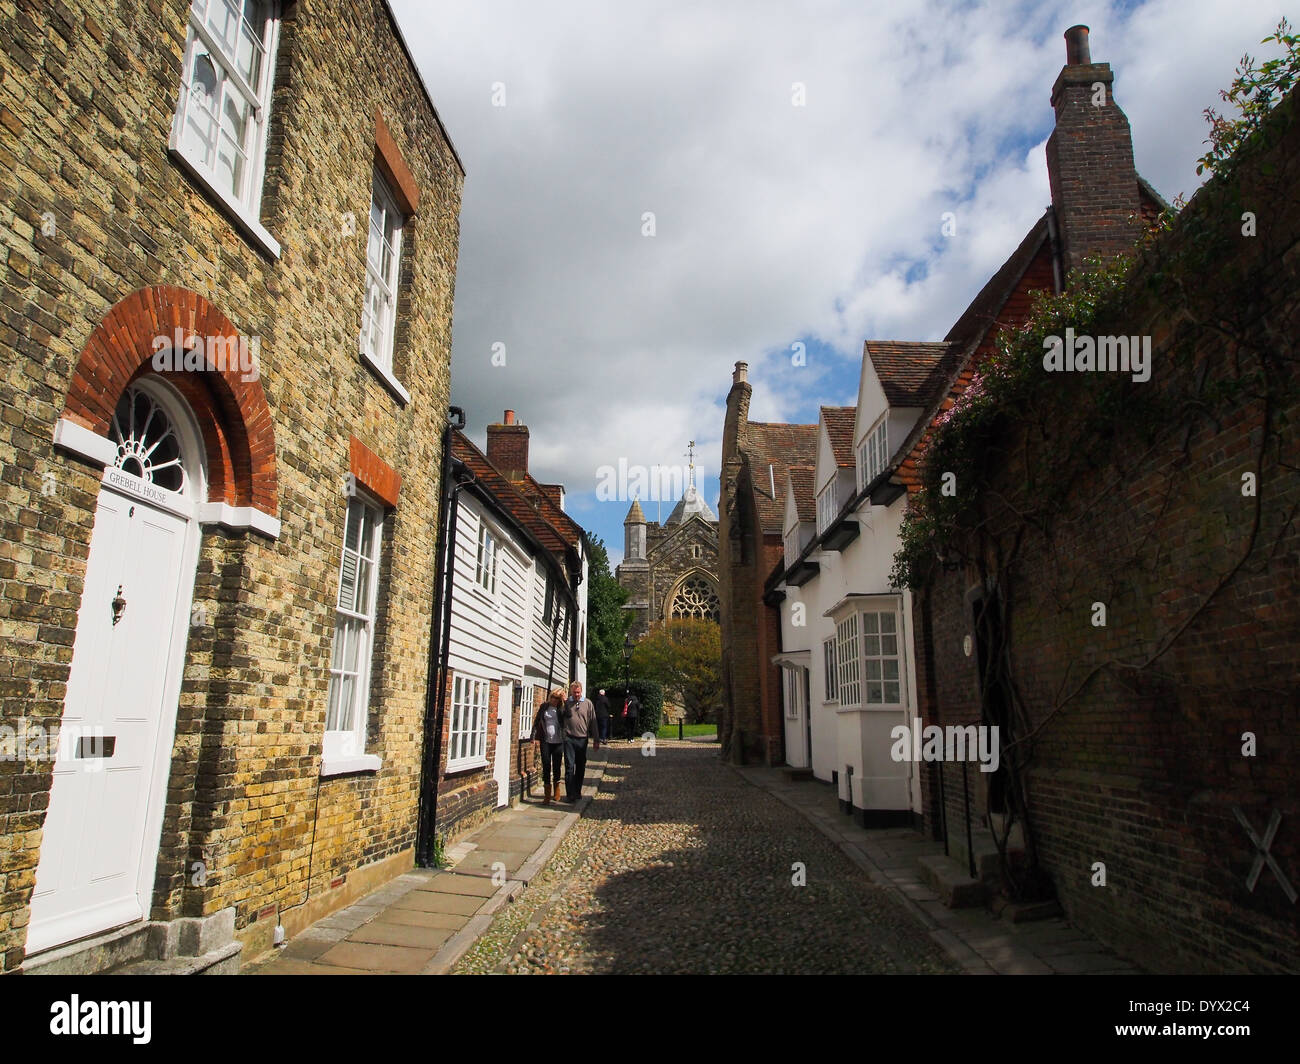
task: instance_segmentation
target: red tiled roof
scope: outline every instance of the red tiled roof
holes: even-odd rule
[[[900,451],[902,455],[894,480],[914,492],[920,485],[920,467],[929,433],[939,415],[952,407],[964,392],[978,367],[996,350],[997,335],[1004,329],[1018,325],[1027,319],[1035,290],[1055,291],[1055,277],[1052,249],[1045,215],[1030,231],[1015,252],[984,287],[951,330],[946,339],[960,344],[959,368],[946,389],[940,388],[936,401],[920,419]]]
[[[571,528],[557,525],[547,518],[519,488],[518,483],[512,482],[493,466],[482,452],[460,431],[452,433],[452,452],[454,457],[465,465],[491,495],[501,509],[526,529],[548,550],[563,560],[567,546],[577,546]],[[539,487],[538,494],[545,498]]]
[[[853,436],[856,417],[856,406],[832,407],[822,406],[820,410],[821,416],[826,424],[833,455],[839,468],[849,468],[854,466],[854,445]]]
[[[784,514],[784,500],[780,493],[788,469],[793,465],[815,466],[819,424],[798,425],[794,424],[749,422],[741,448],[749,464],[752,489],[762,529],[779,535],[783,532]],[[777,495],[773,495],[770,490],[772,478],[778,486]]]
[[[928,343],[869,340],[864,345],[864,357],[870,358],[890,407],[926,407],[936,400],[939,392],[955,368],[955,360],[960,357],[961,345],[951,342]]]

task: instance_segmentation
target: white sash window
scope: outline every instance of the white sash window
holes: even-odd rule
[[[279,4],[253,0],[193,0],[183,60],[180,97],[170,145],[211,190],[248,223],[260,230],[257,220],[263,181],[273,66],[278,33]]]
[[[393,351],[397,311],[401,241],[404,219],[384,179],[376,169],[374,173],[367,248],[365,300],[361,338],[361,351],[387,375],[393,377]]]
[[[379,509],[357,498],[349,499],[336,604],[336,625],[331,666],[324,750],[325,759],[353,758],[364,754],[378,585],[379,561],[383,515]]]
[[[486,764],[486,740],[490,685],[489,681],[459,675],[454,678],[447,761],[447,771],[481,766]]]

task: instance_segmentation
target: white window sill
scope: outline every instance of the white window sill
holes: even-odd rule
[[[382,760],[378,755],[356,755],[354,756],[326,756],[322,758],[320,773],[321,777],[325,777],[364,772],[376,772],[381,768]]]
[[[841,714],[848,713],[873,713],[900,714],[904,712],[906,707],[900,704],[891,705],[872,704],[841,707],[836,711]]]
[[[266,228],[244,206],[222,191],[199,163],[187,156],[179,146],[174,144],[169,147],[168,153],[172,160],[194,181],[204,190],[210,200],[229,217],[236,225],[260,250],[273,259],[279,260],[282,247]]]
[[[396,377],[367,351],[363,349],[360,353],[362,361],[374,372],[399,401],[404,406],[410,403],[411,397],[409,392]]]
[[[489,762],[485,757],[447,763],[446,772],[449,774],[487,767]]]

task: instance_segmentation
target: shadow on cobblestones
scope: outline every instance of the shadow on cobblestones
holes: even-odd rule
[[[718,759],[717,748],[661,743],[654,757],[642,757],[636,747],[609,750],[609,765],[599,792],[573,833],[582,852],[556,903],[508,966],[508,970],[640,973],[893,973],[954,971],[951,963],[919,924],[890,894],[876,886],[796,811],[745,782]]]

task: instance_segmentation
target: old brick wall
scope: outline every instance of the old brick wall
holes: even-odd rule
[[[1009,603],[1014,676],[1036,734],[1026,778],[1030,820],[1041,859],[1072,922],[1156,971],[1300,972],[1300,913],[1265,866],[1253,891],[1245,886],[1256,852],[1236,815],[1239,809],[1261,837],[1275,812],[1283,818],[1270,852],[1293,886],[1300,882],[1300,777],[1300,703],[1300,485],[1296,356],[1300,130],[1293,96],[1269,127],[1275,140],[1264,155],[1248,157],[1235,180],[1208,185],[1139,266],[1123,319],[1097,322],[1092,333],[1152,336],[1154,363],[1151,381],[1127,386],[1189,396],[1152,442],[1146,426],[1122,423],[1097,443],[1094,468],[1072,485],[1069,518],[1054,523],[1049,537],[1030,529],[1014,568],[994,575]],[[929,708],[941,723],[980,718],[976,659],[962,652],[962,639],[974,629],[966,592],[979,578],[971,572],[938,573],[932,588],[934,686]],[[960,765],[944,768],[950,836],[963,831]],[[1025,470],[1009,458],[997,468],[991,488],[1011,492],[1024,484]],[[971,770],[971,806],[978,825],[987,780]],[[1261,351],[1268,356],[1269,408],[1256,398]],[[1243,494],[1243,473],[1258,473],[1258,497]],[[1246,209],[1261,221],[1257,236],[1242,233]],[[1108,609],[1105,627],[1092,624],[1094,601]],[[933,828],[938,810],[927,788],[927,819]],[[1093,886],[1096,862],[1105,864],[1105,886]],[[1243,755],[1245,733],[1255,736],[1255,756]],[[1022,435],[999,441],[1015,456]],[[1273,441],[1262,451],[1266,419]]]
[[[384,5],[315,0],[292,5],[280,28],[261,220],[283,247],[278,261],[258,250],[167,155],[190,5],[182,0],[79,0],[38,10],[4,3],[6,69],[0,91],[0,240],[6,264],[0,300],[0,565],[0,706],[4,719],[59,720],[99,479],[98,470],[54,449],[50,440],[84,346],[111,307],[138,289],[162,283],[200,294],[247,336],[261,337],[261,380],[274,424],[280,537],[205,528],[193,601],[206,620],[190,632],[158,869],[154,916],[207,913],[234,905],[241,929],[261,914],[296,906],[356,868],[413,846],[443,421],[448,398],[450,337],[462,170],[400,46]],[[367,751],[384,760],[377,774],[320,779],[319,771],[351,438],[355,436],[402,477],[400,497],[386,524]],[[405,235],[395,370],[413,399],[403,407],[357,355],[365,273],[365,244],[379,112],[423,194]],[[0,956],[6,971],[19,965],[50,780],[49,765],[0,763]],[[186,873],[194,860],[209,864],[205,886],[193,886]]]

